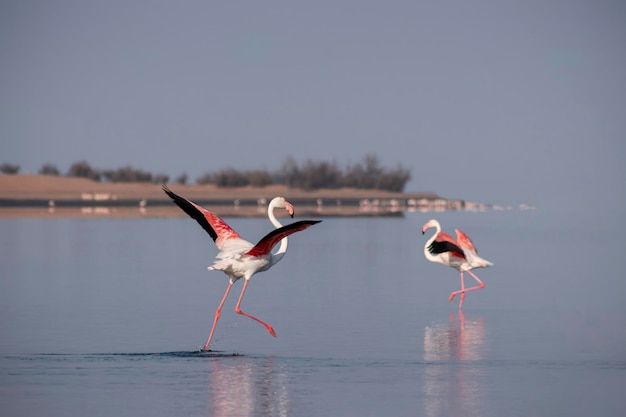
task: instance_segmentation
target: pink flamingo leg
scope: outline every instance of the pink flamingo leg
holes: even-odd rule
[[[464,283],[464,275],[461,271],[461,286],[462,290],[461,295],[459,306],[459,311],[462,311],[462,307],[466,294],[467,289],[465,288]]]
[[[207,351],[209,350],[209,346],[215,331],[216,326],[221,314],[221,310],[229,293],[233,283],[234,282],[230,281],[224,295],[216,311],[214,320],[210,334],[206,343],[203,350]]]
[[[247,313],[243,312],[240,308],[241,303],[249,281],[249,280],[245,278],[244,283],[239,299],[235,308],[236,313],[243,315],[254,320],[263,325],[272,336],[277,337],[276,333],[272,327],[268,324],[257,318]]]
[[[461,288],[461,290],[455,291],[450,294],[449,298],[449,302],[451,302],[457,294],[461,293],[461,297],[459,305],[459,309],[461,309],[465,296],[464,277],[464,276],[463,272],[460,272]]]
[[[464,288],[463,272],[461,272],[462,289],[451,293],[449,301],[452,301],[455,295],[461,293],[461,300],[459,305],[459,309],[461,309],[465,297],[465,293],[469,291],[476,290],[480,289],[485,287],[485,284],[470,270],[467,271],[479,284],[479,285],[472,287],[468,288]]]
[[[473,272],[469,271],[466,271],[480,284],[478,285],[467,289],[464,291],[468,291],[480,289],[485,287],[485,285]]]

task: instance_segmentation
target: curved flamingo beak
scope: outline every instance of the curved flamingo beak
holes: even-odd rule
[[[285,209],[289,214],[291,217],[292,219],[294,215],[294,208],[292,204],[288,202],[285,202]]]

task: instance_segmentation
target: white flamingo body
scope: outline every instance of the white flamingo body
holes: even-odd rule
[[[247,254],[255,245],[248,241],[242,238],[222,220],[223,224],[222,234],[223,238],[218,237],[219,244],[216,243],[220,251],[216,256],[216,260],[213,265],[208,267],[209,270],[218,270],[222,271],[228,275],[233,283],[242,277],[248,279],[252,277],[255,273],[266,271],[283,258],[288,246],[288,239],[286,236],[280,240],[281,244],[277,252],[273,254],[269,251],[254,256]],[[293,206],[282,197],[274,197],[268,206],[268,217],[276,229],[284,227],[277,219],[274,213],[274,209],[279,208],[284,208],[292,217],[294,212]]]
[[[427,259],[432,262],[442,264],[456,269],[459,271],[466,271],[469,266],[464,257],[460,257],[449,252],[440,253],[435,256],[426,249],[424,253]]]
[[[483,288],[486,286],[471,270],[478,268],[486,268],[494,264],[484,259],[479,256],[473,243],[467,235],[459,229],[455,229],[457,237],[456,239],[446,233],[441,231],[441,226],[437,220],[431,218],[422,228],[422,235],[430,228],[436,228],[435,233],[427,241],[424,247],[424,254],[427,259],[432,262],[439,263],[454,268],[460,272],[461,284],[461,290],[455,291],[450,294],[449,301],[453,300],[456,294],[461,294],[459,309],[463,308],[462,307],[466,292]],[[480,284],[474,287],[465,288],[464,283],[464,272],[467,272]]]
[[[240,238],[229,239],[222,247],[222,250],[216,255],[216,259],[212,265],[207,268],[210,270],[218,270],[222,271],[229,276],[232,281],[234,282],[243,277],[246,277],[246,274],[251,274],[246,278],[250,278],[254,273],[264,271],[269,269],[272,256],[271,253],[261,257],[254,257],[244,254],[254,247],[253,243]]]
[[[201,225],[211,236],[220,252],[216,256],[216,261],[207,269],[223,271],[229,278],[229,283],[216,312],[212,328],[204,349],[208,351],[224,303],[233,284],[241,278],[245,278],[244,283],[235,311],[252,319],[263,325],[271,335],[276,336],[274,329],[267,323],[247,313],[241,311],[240,306],[250,278],[256,273],[265,271],[282,259],[288,247],[288,236],[296,232],[303,230],[321,221],[303,220],[283,227],[272,212],[277,208],[283,208],[293,217],[293,206],[282,197],[274,197],[268,207],[268,217],[276,229],[266,235],[256,245],[244,239],[219,217],[198,205],[174,193],[163,184],[163,191],[184,211]],[[270,252],[279,242],[280,246],[276,253]]]

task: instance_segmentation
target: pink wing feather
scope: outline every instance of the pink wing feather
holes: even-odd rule
[[[459,244],[462,248],[464,250],[468,250],[476,254],[477,254],[477,251],[472,241],[471,240],[465,233],[458,229],[455,229],[456,234],[457,236],[457,240]]]
[[[215,242],[219,250],[221,250],[225,241],[235,238],[241,238],[239,234],[232,229],[226,222],[216,215],[193,202],[172,192],[167,186],[163,185],[162,187],[165,193],[186,213],[192,218],[196,220],[209,234]]]
[[[222,219],[218,216],[198,205],[192,202],[191,202],[204,216],[217,235],[215,242],[218,249],[222,249],[223,244],[227,240],[237,238],[241,238],[241,236],[234,230]]]

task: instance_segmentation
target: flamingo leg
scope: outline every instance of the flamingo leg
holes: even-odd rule
[[[465,274],[461,273],[461,295],[459,305],[459,311],[462,311],[462,307],[466,294],[467,289],[466,291],[464,284],[464,275]]]
[[[474,287],[466,288],[465,289],[464,284],[463,274],[461,271],[461,278],[462,286],[461,290],[456,291],[451,293],[449,301],[452,301],[455,295],[461,293],[461,298],[459,306],[459,309],[461,309],[465,296],[466,292],[480,289],[485,287],[485,284],[470,270],[466,271],[480,284]]]
[[[478,285],[467,289],[464,291],[468,291],[480,289],[485,287],[485,285],[473,272],[469,271],[466,271],[480,284]]]
[[[465,292],[466,290],[464,284],[464,276],[463,272],[460,272],[461,288],[460,290],[452,292],[449,297],[449,302],[451,302],[457,294],[461,293],[461,297],[459,305],[459,311],[462,307],[462,306],[465,296]]]
[[[210,343],[214,334],[215,329],[218,321],[220,317],[222,308],[229,293],[233,283],[234,282],[230,281],[220,303],[216,311],[214,320],[210,334],[206,343],[203,350],[208,351]]]
[[[263,325],[272,336],[277,337],[276,333],[272,327],[272,326],[253,316],[247,313],[243,312],[240,308],[241,303],[249,281],[249,280],[245,278],[244,283],[239,299],[235,308],[236,313],[243,315],[254,320]]]

